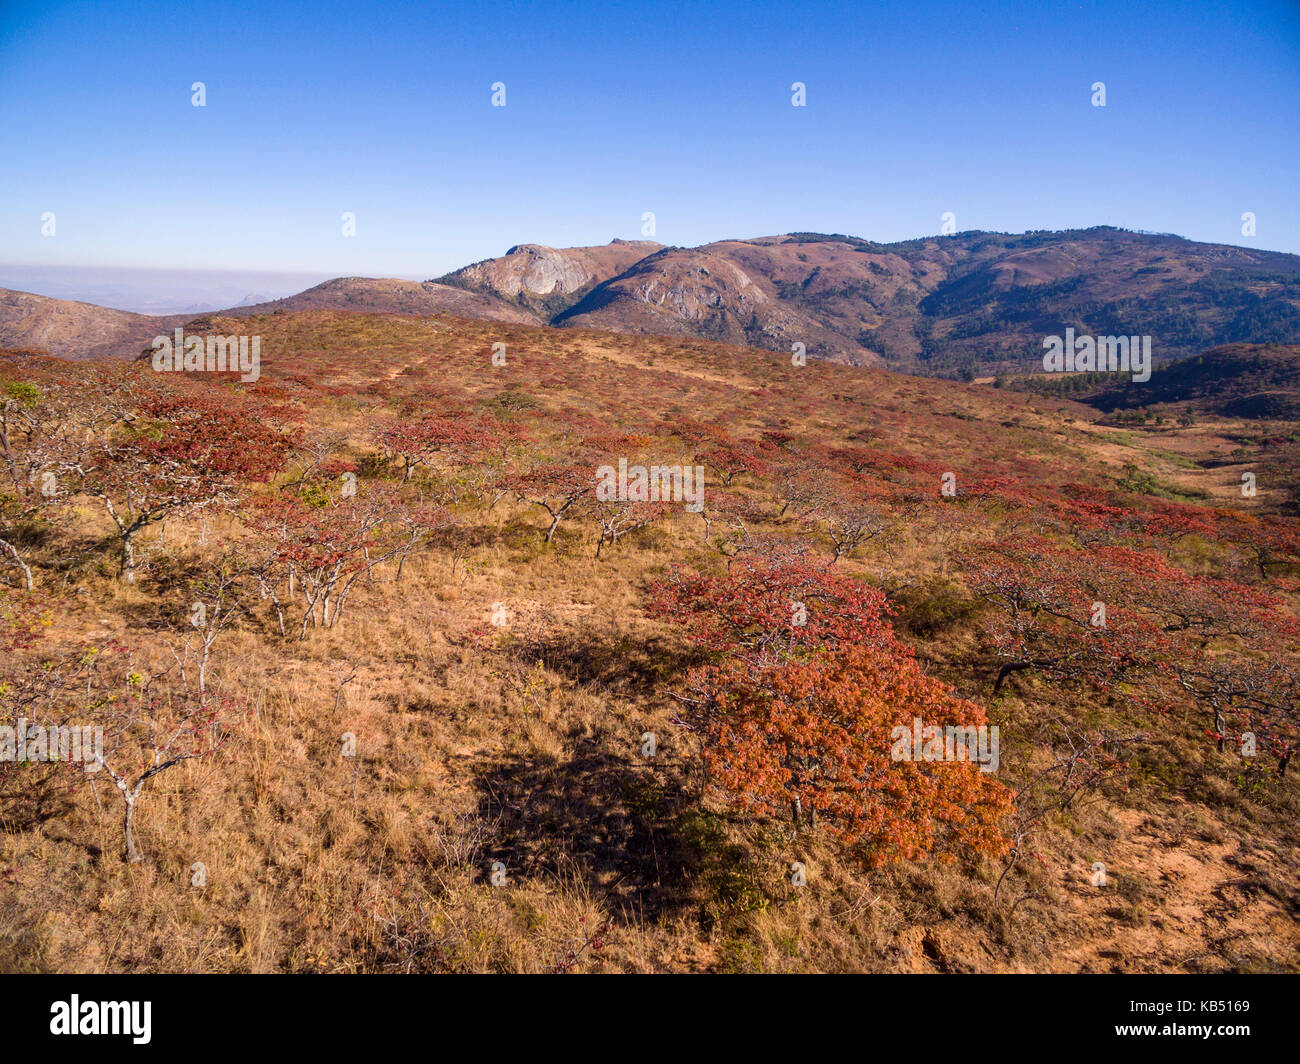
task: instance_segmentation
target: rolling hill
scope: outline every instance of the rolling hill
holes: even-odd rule
[[[528,243],[425,283],[394,279],[336,278],[291,297],[226,310],[233,317],[317,309],[411,315],[447,314],[478,320],[710,340],[788,352],[801,343],[809,357],[849,364],[883,366],[912,374],[951,377],[1031,372],[1040,364],[1043,338],[1072,328],[1080,335],[1150,335],[1156,364],[1176,361],[1228,343],[1300,344],[1300,256],[1097,226],[1093,229],[1016,235],[972,232],[883,245],[851,236],[805,233],[718,242],[695,248],[665,247],[651,241],[614,241],[605,246],[558,249]],[[42,347],[65,357],[134,356],[154,336],[186,320],[185,316],[150,317],[14,292],[0,293],[0,347]]]
[[[128,358],[138,355],[157,334],[168,332],[189,316],[157,316],[138,314],[75,301],[57,299],[0,288],[0,347],[36,349],[67,359]]]
[[[1082,400],[1105,411],[1162,406],[1234,418],[1300,421],[1300,346],[1273,344],[1228,344],[1168,366],[1153,375],[1149,388],[1108,387]]]
[[[131,359],[139,356],[158,334],[167,334],[193,320],[204,321],[214,311],[160,316],[138,314],[81,302],[52,298],[0,288],[0,347],[42,350],[64,359]],[[238,306],[215,312],[230,319],[317,309],[337,309],[357,312],[419,316],[446,314],[486,321],[540,325],[538,315],[495,296],[431,282],[422,283],[398,279],[335,278],[287,298]]]
[[[417,282],[398,279],[349,277],[330,280],[290,297],[236,307],[221,313],[236,317],[251,317],[270,313],[322,309],[335,309],[369,313],[392,313],[416,316],[447,314],[473,319],[528,324],[541,324],[538,316],[489,292],[476,292],[431,281]]]
[[[886,245],[840,235],[806,234],[723,241],[696,248],[657,248],[622,272],[583,289],[558,285],[547,294],[539,285],[527,295],[530,307],[545,293],[553,300],[552,324],[648,334],[693,336],[784,351],[801,341],[810,356],[854,364],[882,364],[913,373],[939,376],[1024,370],[1040,359],[1042,338],[1073,326],[1078,333],[1151,335],[1157,362],[1180,359],[1214,345],[1237,342],[1300,342],[1300,257],[1104,227],[1017,235],[971,232]],[[518,289],[498,279],[515,277],[540,250],[530,246],[441,279],[504,297],[518,297]],[[563,272],[571,252],[541,248],[552,274]],[[577,263],[592,249],[572,249]]]
[[[155,731],[116,707],[164,715],[194,704],[186,663],[211,649],[195,765],[153,777],[133,822],[143,856],[131,860],[116,795],[34,763],[0,797],[9,898],[43,902],[0,904],[0,967],[20,971],[190,970],[270,972],[1295,971],[1300,951],[1295,750],[1300,536],[1254,426],[1170,423],[1118,429],[1080,402],[827,362],[795,367],[782,355],[705,341],[455,318],[317,309],[205,320],[219,334],[245,327],[265,341],[261,380],[195,372],[159,380],[145,364],[72,364],[0,354],[0,393],[16,396],[13,469],[59,469],[54,497],[11,480],[0,535],[33,576],[29,601],[11,563],[0,581],[0,711],[33,719],[84,705],[110,722],[108,764],[139,763]],[[816,819],[749,790],[788,780],[703,710],[726,694],[741,711],[752,674],[800,697],[798,721],[836,710],[835,728],[789,733],[784,717],[757,718],[814,751],[862,750],[887,789],[859,789],[852,774],[810,774]],[[940,784],[977,778],[973,765],[899,763],[886,740],[918,690],[999,731],[999,763],[982,787],[1016,797],[980,848],[958,835],[968,803]],[[601,499],[589,488],[599,462],[700,465],[705,509]],[[139,531],[130,563],[104,497],[189,502]],[[907,853],[882,849],[899,823],[936,826]],[[1262,741],[1250,758],[1214,730],[1221,714]],[[195,600],[226,603],[206,645],[197,643]],[[211,886],[176,908],[197,861]],[[790,636],[793,590],[810,623]],[[1088,623],[1097,599],[1110,607],[1109,628]],[[1258,495],[1239,493],[1242,471],[1259,472]],[[888,606],[888,629],[856,606]],[[778,658],[736,656],[791,642]],[[880,817],[880,794],[902,811]]]

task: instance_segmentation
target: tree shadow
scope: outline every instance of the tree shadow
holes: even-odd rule
[[[74,808],[70,786],[60,770],[65,766],[61,763],[0,763],[0,826],[17,833],[32,830],[40,825],[63,818]]]
[[[582,629],[557,633],[535,643],[528,651],[529,655],[572,682],[582,685],[596,685],[607,691],[637,689],[649,693],[676,679],[687,670],[711,660],[709,654],[699,648],[660,638],[648,638],[628,633],[612,638],[599,633]]]
[[[509,877],[582,876],[615,912],[621,908],[651,919],[690,907],[702,857],[683,832],[683,815],[693,802],[674,769],[620,759],[600,748],[595,738],[582,741],[574,755],[562,759],[549,755],[514,756],[479,773],[479,816],[497,826],[488,848],[491,862],[504,862]]]

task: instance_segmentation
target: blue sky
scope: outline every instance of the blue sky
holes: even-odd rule
[[[0,262],[430,277],[524,241],[566,246],[640,236],[642,212],[654,211],[659,241],[679,245],[800,230],[843,232],[886,241],[939,232],[943,211],[954,212],[958,229],[1068,228],[1105,223],[1300,253],[1300,5],[1293,2],[856,3],[570,4],[370,3],[145,3],[0,3]],[[792,82],[807,83],[807,107],[791,107]],[[1092,82],[1106,82],[1107,107],[1090,105]],[[192,82],[206,83],[207,107],[191,107]],[[506,108],[491,107],[491,83],[506,83]],[[1257,236],[1241,236],[1242,212],[1257,214]],[[342,212],[356,212],[357,236],[341,235]],[[56,236],[41,237],[41,214],[55,212]]]

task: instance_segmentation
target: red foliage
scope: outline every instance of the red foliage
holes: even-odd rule
[[[1111,545],[1078,552],[1034,536],[981,545],[971,552],[966,574],[976,593],[997,608],[986,630],[1000,663],[995,691],[1014,673],[1032,668],[1060,679],[1118,693],[1123,682],[1125,697],[1167,710],[1187,696],[1210,713],[1214,736],[1225,735],[1229,717],[1243,730],[1256,731],[1259,745],[1274,753],[1283,772],[1299,733],[1296,692],[1300,685],[1296,670],[1277,651],[1297,644],[1300,624],[1279,597],[1227,580],[1190,574],[1151,552]],[[1104,623],[1098,623],[1098,607],[1104,607]]]
[[[976,728],[987,724],[983,711],[974,703],[955,697],[945,684],[924,675],[910,656],[858,643],[756,671],[738,658],[698,671],[692,681],[704,694],[693,716],[704,737],[706,766],[718,783],[755,811],[771,816],[792,807],[797,817],[823,815],[834,833],[846,842],[863,842],[872,864],[918,857],[937,848],[1003,854],[1009,846],[1000,827],[1012,810],[1011,792],[970,761],[895,760],[891,755],[900,728],[910,734],[915,718],[935,727]]]
[[[718,662],[691,670],[683,699],[691,723],[704,737],[706,763],[717,782],[739,801],[766,815],[792,807],[796,821],[821,813],[844,841],[863,841],[872,862],[920,856],[941,844],[998,854],[1007,848],[998,825],[1011,809],[1009,792],[969,762],[919,762],[893,760],[894,731],[920,717],[927,725],[979,727],[987,722],[979,706],[955,697],[945,684],[925,676],[888,624],[886,600],[881,592],[790,552],[773,556],[740,556],[724,578],[676,572],[652,600],[651,612],[684,622],[702,645],[722,656]]]
[[[416,467],[429,462],[436,455],[445,455],[456,461],[467,461],[492,443],[495,434],[488,422],[455,413],[447,415],[429,415],[416,419],[388,420],[372,430],[370,436],[386,456],[398,458],[403,465],[403,481],[409,480]]]
[[[725,576],[710,576],[687,570],[672,570],[666,584],[653,590],[650,614],[685,623],[702,647],[741,656],[751,666],[759,669],[800,650],[858,643],[876,643],[894,637],[886,621],[889,608],[884,595],[875,588],[819,565],[791,549],[773,554],[745,554],[733,559]]]
[[[134,405],[134,413],[78,466],[80,492],[100,499],[118,528],[123,550],[123,576],[133,580],[135,563],[134,537],[141,529],[165,518],[187,513],[218,502],[232,503],[245,483],[268,480],[284,462],[291,440],[263,424],[256,407],[240,407],[227,396],[202,392],[145,392]]]

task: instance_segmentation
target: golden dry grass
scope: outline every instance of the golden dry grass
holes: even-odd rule
[[[590,527],[568,525],[545,547],[537,511],[511,501],[465,513],[475,544],[455,567],[446,552],[429,549],[359,585],[339,626],[283,641],[257,612],[217,643],[216,680],[250,705],[233,743],[211,761],[189,762],[155,779],[136,816],[147,862],[125,865],[116,796],[83,786],[60,814],[36,824],[6,824],[0,837],[0,971],[315,971],[959,971],[1296,969],[1297,867],[1295,780],[1243,793],[1231,763],[1182,721],[1133,775],[1043,822],[1032,859],[994,899],[1000,864],[975,860],[869,869],[826,834],[745,816],[701,785],[695,739],[675,724],[674,682],[690,650],[679,632],[644,615],[645,590],[671,562],[718,563],[701,544],[699,520],[683,513],[629,538],[597,562]],[[342,432],[359,454],[369,416],[399,392],[451,381],[479,403],[519,389],[533,400],[529,424],[574,404],[598,417],[688,411],[746,434],[781,425],[842,440],[865,428],[896,452],[1020,464],[1072,460],[1090,476],[1120,464],[1119,449],[1081,407],[954,384],[815,364],[797,372],[773,357],[711,345],[468,323],[315,313],[260,319],[271,383],[310,376],[309,424]],[[941,616],[910,628],[906,602],[927,605],[942,586],[962,590],[952,559],[973,531],[922,516],[844,564],[846,569],[900,590],[901,625],[927,666],[984,703],[1005,734],[1004,771],[1014,782],[1048,757],[1034,730],[1048,716],[1122,718],[1123,705],[1075,705],[1032,678],[990,703],[986,676],[969,667],[979,639],[971,618]],[[206,557],[195,523],[177,523],[149,542],[139,583],[118,583],[103,518],[85,506],[71,516],[67,534],[85,549],[72,559],[51,543],[37,559],[43,584],[67,583],[69,605],[49,637],[65,644],[130,639],[145,660],[163,661],[183,629],[185,597],[169,576]],[[1162,478],[1177,483],[1187,471],[1150,450],[1213,456],[1215,436],[1135,442]],[[503,602],[511,621],[489,652],[466,635]],[[509,344],[512,377],[493,377],[486,358],[496,335]],[[1117,886],[1099,891],[1086,878],[1094,860],[1105,860]],[[639,753],[645,731],[659,737],[653,762]],[[791,863],[806,866],[807,886],[791,885]],[[343,734],[356,735],[356,757],[342,756]],[[214,519],[207,535],[240,534]],[[206,867],[206,885],[192,885],[196,861]],[[492,884],[493,863],[504,865],[505,885]]]

